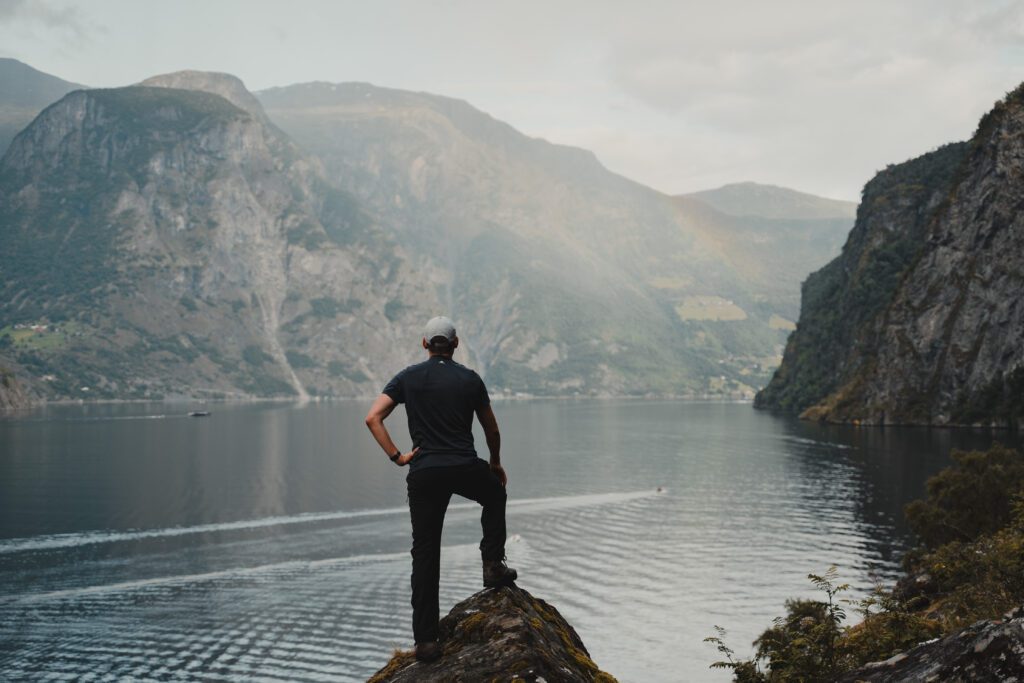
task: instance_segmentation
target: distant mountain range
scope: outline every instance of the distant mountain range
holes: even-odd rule
[[[1024,219],[1021,209],[1024,193],[1024,86],[1020,86],[984,116],[970,142],[950,144],[915,159],[886,168],[866,185],[855,225],[839,257],[809,277],[803,287],[803,306],[798,327],[789,339],[782,364],[767,387],[757,395],[756,406],[799,412],[811,419],[869,424],[983,425],[1019,427],[1024,421]]]
[[[799,281],[834,255],[851,225],[854,205],[751,183],[673,198],[606,171],[591,153],[528,137],[459,100],[357,84],[305,84],[251,93],[232,75],[180,71],[114,90],[77,90],[50,105],[16,136],[0,163],[0,274],[0,361],[47,398],[273,395],[373,395],[393,372],[416,359],[419,327],[432,314],[447,312],[460,326],[462,360],[481,371],[494,393],[558,395],[749,395],[765,382],[798,309]],[[27,101],[28,95],[6,90],[2,98]],[[39,91],[31,77],[19,88]],[[36,72],[39,82],[64,83]]]

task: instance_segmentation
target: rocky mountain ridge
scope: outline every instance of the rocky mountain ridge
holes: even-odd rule
[[[293,86],[252,95],[233,75],[177,71],[129,88],[76,92],[48,108],[19,136],[0,165],[0,232],[12,246],[0,259],[8,302],[0,306],[0,359],[33,379],[39,394],[54,398],[200,396],[346,396],[375,394],[388,374],[419,358],[415,340],[423,316],[445,311],[461,324],[460,360],[482,372],[495,394],[616,395],[749,395],[763,379],[795,313],[798,274],[830,253],[848,223],[838,202],[834,218],[803,219],[729,215],[698,199],[667,197],[606,171],[591,153],[531,139],[459,100],[353,84]],[[787,191],[773,188],[773,202],[784,204]],[[791,192],[795,207],[808,200]]]
[[[806,280],[800,323],[788,342],[782,365],[757,399],[756,406],[801,411],[805,418],[876,424],[1019,425],[1024,412],[1024,310],[1020,304],[1024,283],[1019,259],[1024,250],[1024,226],[1019,209],[1024,190],[1021,156],[1024,152],[1024,89],[1018,88],[986,115],[969,143],[954,144],[884,171],[866,186],[856,225],[840,257]]]

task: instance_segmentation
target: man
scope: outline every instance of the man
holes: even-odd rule
[[[483,582],[485,587],[510,586],[518,574],[504,563],[506,486],[508,480],[500,460],[500,434],[484,383],[475,372],[451,360],[459,342],[453,322],[445,317],[435,317],[427,323],[421,344],[428,354],[427,360],[402,370],[386,385],[364,420],[379,445],[396,465],[410,467],[406,478],[413,535],[412,556],[412,601],[416,659],[432,662],[442,656],[438,640],[440,557],[441,534],[446,509],[453,493],[481,503]],[[413,448],[404,454],[393,442],[383,422],[400,402],[405,404]],[[489,464],[476,456],[471,429],[474,413],[483,428],[490,456]]]

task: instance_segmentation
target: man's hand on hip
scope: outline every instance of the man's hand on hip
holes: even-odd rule
[[[421,447],[416,447],[412,451],[403,454],[395,460],[395,463],[400,466],[404,466],[408,464],[418,453]]]
[[[490,466],[491,471],[498,477],[503,487],[507,486],[507,475],[505,471],[501,465],[492,463],[488,466]]]

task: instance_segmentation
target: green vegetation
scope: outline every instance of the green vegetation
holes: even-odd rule
[[[294,369],[316,367],[317,365],[316,361],[306,354],[296,351],[289,350],[285,353],[288,362]]]
[[[362,371],[356,368],[351,368],[344,363],[336,360],[333,360],[328,363],[328,372],[335,377],[345,377],[355,382],[364,382],[369,379]]]
[[[711,666],[731,669],[738,683],[822,682],[834,680],[837,676],[868,663],[886,659],[925,640],[945,636],[981,619],[995,619],[1024,600],[1024,457],[1018,452],[998,445],[985,452],[953,452],[954,465],[928,480],[928,496],[907,506],[906,514],[922,545],[903,560],[908,576],[890,592],[878,587],[870,597],[857,601],[837,597],[849,588],[836,582],[837,572],[833,566],[824,576],[808,575],[817,588],[827,595],[825,600],[791,600],[786,603],[786,615],[778,618],[754,643],[757,652],[750,660],[738,660],[725,641],[726,630],[716,627],[716,635],[704,640],[715,645],[724,658]],[[843,626],[844,604],[854,606],[863,619],[857,626]]]
[[[277,377],[265,374],[258,374],[248,377],[239,378],[239,386],[245,391],[258,396],[291,396],[295,395],[295,389],[287,382]]]
[[[253,366],[261,367],[265,363],[272,363],[273,359],[270,355],[263,351],[259,346],[254,345],[250,345],[243,348],[242,357],[245,362]]]
[[[286,237],[290,244],[299,244],[308,251],[314,251],[319,248],[322,244],[328,240],[327,234],[321,226],[310,220],[306,219],[291,227],[287,230]]]
[[[998,445],[985,452],[953,451],[951,456],[956,464],[932,477],[927,483],[927,499],[915,501],[906,507],[906,517],[912,529],[926,551],[933,551],[949,543],[970,541],[982,535],[990,535],[1007,526],[1012,519],[1014,497],[1024,491],[1024,458],[1017,452]]]
[[[187,133],[199,125],[208,123],[210,119],[229,120],[243,118],[251,118],[249,114],[217,95],[200,91],[141,86],[132,86],[120,88],[88,90],[86,94],[107,110],[108,115],[114,116],[129,132],[148,135],[154,133]]]
[[[397,299],[392,299],[385,304],[384,311],[384,315],[389,321],[396,322],[401,314],[407,307],[403,302]]]
[[[76,322],[66,322],[59,325],[45,322],[39,322],[27,325],[10,325],[0,329],[0,348],[7,348],[17,351],[25,351],[48,352],[65,348],[73,337],[82,336],[81,328]]]
[[[325,195],[320,218],[326,235],[338,245],[345,246],[354,244],[361,235],[374,232],[370,220],[360,207],[358,201],[348,193],[335,188],[323,187]]]
[[[311,313],[314,317],[324,319],[331,319],[336,317],[341,313],[349,313],[354,310],[356,303],[353,299],[349,299],[343,302],[329,297],[323,297],[310,300]]]
[[[961,397],[958,408],[953,415],[953,421],[962,424],[990,424],[994,422],[1013,427],[1020,427],[1020,421],[1024,415],[1024,367],[1018,367],[1004,376],[996,378],[980,391]]]

